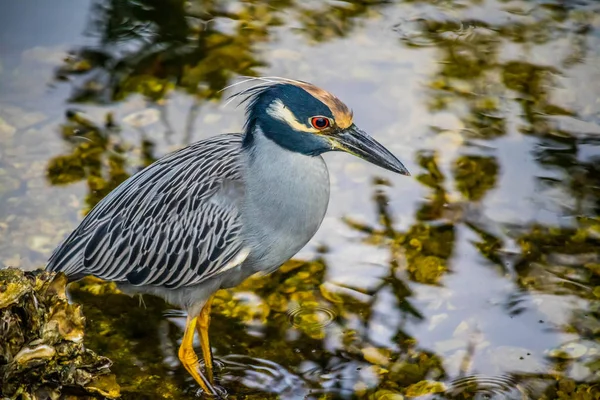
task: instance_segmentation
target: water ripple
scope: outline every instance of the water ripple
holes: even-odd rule
[[[288,317],[291,324],[298,328],[305,328],[318,329],[326,327],[333,322],[337,315],[335,311],[329,308],[322,306],[298,306],[288,311]]]
[[[450,399],[466,398],[492,400],[522,400],[531,398],[529,389],[512,376],[506,375],[494,377],[481,375],[474,375],[462,378],[451,382],[446,394]]]
[[[238,392],[243,391],[247,394],[251,392],[261,393],[259,392],[275,393],[279,395],[281,399],[291,399],[304,398],[309,394],[309,390],[302,379],[275,362],[259,358],[241,355],[231,354],[220,358],[221,365],[223,370],[219,378],[220,382],[229,387],[233,387],[232,383],[237,383]],[[245,389],[240,389],[242,385]]]

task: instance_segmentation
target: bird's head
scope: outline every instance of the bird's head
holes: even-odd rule
[[[245,145],[250,146],[258,129],[268,138],[287,150],[313,156],[330,151],[344,151],[391,171],[405,175],[410,175],[404,165],[388,150],[366,133],[359,129],[353,122],[353,113],[345,104],[332,94],[311,84],[300,81],[282,79],[255,86],[236,94],[247,96],[244,101],[248,101],[247,113]]]

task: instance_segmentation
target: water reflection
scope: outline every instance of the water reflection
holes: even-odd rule
[[[271,276],[252,279],[232,291],[220,291],[215,302],[211,338],[219,368],[216,377],[233,399],[341,398],[398,399],[402,396],[428,398],[597,398],[600,366],[600,155],[600,112],[598,107],[599,5],[596,1],[360,1],[324,2],[104,1],[93,1],[87,30],[91,43],[73,48],[54,70],[55,84],[71,104],[56,111],[51,126],[62,142],[49,161],[31,127],[44,119],[23,125],[0,103],[0,138],[8,145],[0,149],[0,207],[7,209],[32,195],[49,196],[30,184],[34,172],[21,172],[13,154],[25,148],[40,152],[47,181],[65,191],[81,182],[84,190],[69,208],[87,211],[122,181],[169,150],[198,139],[196,132],[216,134],[229,125],[199,126],[200,116],[228,93],[220,91],[238,75],[281,74],[327,78],[334,72],[362,82],[368,96],[352,93],[372,127],[390,132],[388,141],[406,144],[414,158],[416,183],[396,183],[384,175],[374,178],[333,166],[334,192],[348,205],[342,224],[326,223],[325,248],[291,262]],[[83,283],[73,288],[73,299],[83,302],[88,323],[87,346],[113,360],[124,398],[184,398],[195,393],[195,384],[178,364],[176,355],[183,319],[157,298],[130,299],[115,292],[113,286]],[[368,191],[372,204],[355,212],[353,198]],[[376,261],[358,272],[360,283],[345,280],[373,254]],[[14,231],[14,218],[0,216],[0,232]],[[0,248],[0,255],[12,261],[16,240]],[[53,211],[66,208],[63,199],[54,204],[51,198],[41,204]],[[405,139],[404,125],[427,127]],[[44,255],[53,247],[46,241],[34,251]],[[48,229],[54,230],[64,214],[57,213]],[[233,111],[219,111],[219,115],[231,118]],[[360,54],[373,46],[378,52]]]
[[[97,38],[97,44],[76,49],[56,72],[56,79],[71,81],[72,90],[70,101],[102,103],[123,100],[133,93],[140,93],[154,101],[160,101],[174,88],[181,89],[196,97],[198,101],[221,98],[221,91],[235,75],[256,75],[257,68],[269,63],[260,56],[260,44],[274,40],[273,28],[284,24],[283,17],[296,20],[301,27],[299,31],[318,41],[325,41],[349,34],[359,20],[368,16],[369,9],[378,7],[376,3],[349,2],[343,5],[329,4],[312,4],[313,8],[305,7],[290,1],[270,2],[266,1],[230,3],[198,0],[193,2],[175,1],[164,2],[151,0],[137,1],[120,1],[98,0],[93,3],[87,32]]]
[[[111,114],[107,114],[104,124],[100,125],[90,120],[82,113],[75,110],[69,110],[66,114],[67,121],[61,125],[62,138],[70,145],[71,153],[58,156],[51,159],[47,167],[47,177],[51,184],[56,185],[69,184],[80,181],[86,181],[88,188],[88,193],[85,199],[88,211],[104,197],[131,175],[127,168],[132,158],[132,153],[136,148],[141,152],[140,167],[145,167],[156,160],[152,153],[154,144],[142,137],[139,144],[130,143],[123,139],[119,133],[119,128],[114,122]]]
[[[325,264],[322,259],[309,262],[291,262],[267,278],[253,278],[234,290],[218,292],[214,307],[217,312],[213,321],[213,344],[218,365],[216,379],[235,398],[264,398],[266,392],[283,399],[307,398],[316,399],[325,394],[340,398],[352,398],[357,390],[366,393],[378,388],[399,391],[406,387],[426,392],[422,382],[425,378],[438,379],[445,376],[440,359],[432,353],[419,348],[417,340],[401,330],[396,333],[399,346],[397,350],[383,348],[373,341],[367,328],[371,317],[373,300],[384,290],[383,286],[369,295],[367,304],[339,290],[328,288],[324,281]],[[154,394],[169,393],[177,398],[195,390],[195,384],[182,369],[167,360],[174,360],[184,318],[168,311],[168,306],[158,298],[144,296],[144,306],[140,308],[138,300],[115,292],[111,284],[98,285],[90,281],[73,285],[71,293],[74,300],[85,303],[90,331],[85,343],[114,359],[113,372],[124,377],[120,382],[126,398]],[[316,324],[310,319],[297,319],[291,324],[287,310],[299,303],[314,304],[313,309],[326,310],[337,309],[339,316],[328,324]],[[147,381],[146,376],[157,373],[161,379]],[[251,292],[255,299],[249,302],[243,294]],[[141,350],[150,345],[154,350],[148,352]],[[131,348],[116,344],[132,343]],[[136,311],[127,313],[132,306]]]
[[[419,159],[419,165],[428,172],[416,176],[418,180],[424,185],[434,190],[429,199],[422,203],[416,214],[418,223],[412,226],[405,232],[399,232],[394,229],[394,221],[393,216],[387,206],[389,202],[388,197],[382,189],[387,185],[376,181],[379,187],[374,197],[382,226],[378,228],[363,225],[350,219],[346,219],[347,224],[352,228],[368,234],[367,243],[390,248],[390,261],[393,268],[391,272],[392,276],[401,271],[407,270],[409,278],[415,282],[429,284],[439,284],[449,268],[448,261],[452,255],[455,239],[454,219],[460,211],[455,207],[449,207],[446,193],[443,187],[444,177],[437,165],[434,154],[420,154]],[[399,299],[403,299],[411,292],[403,283],[398,289]]]

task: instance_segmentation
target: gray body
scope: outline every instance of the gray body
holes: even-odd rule
[[[171,303],[187,309],[190,314],[197,314],[211,294],[220,288],[234,287],[256,272],[271,272],[298,252],[316,233],[325,215],[329,198],[329,175],[321,155],[307,156],[284,149],[266,137],[257,126],[252,147],[241,148],[242,134],[227,134],[204,140],[160,160],[123,183],[106,198],[104,204],[97,206],[55,252],[49,262],[48,269],[64,271],[68,276],[94,275],[100,278],[115,281],[127,293],[147,293],[161,296]],[[150,215],[148,205],[157,205],[157,193],[166,193],[171,199],[178,198],[177,190],[211,186],[212,192],[202,197],[194,206],[194,198],[189,196],[183,212],[173,212],[171,218],[163,218],[163,229],[166,233],[161,241],[159,230],[150,227],[144,235],[144,216],[129,219],[122,227],[114,220],[127,218],[120,215],[118,204],[137,205],[133,213]],[[207,239],[200,244],[202,254],[208,253],[220,239],[225,240],[224,257],[215,260],[207,268],[191,273],[190,263],[169,264],[168,259],[152,263],[157,254],[168,252],[167,241],[182,241],[187,235],[196,236],[204,235]],[[128,278],[128,274],[137,269],[159,271],[142,281]],[[177,170],[168,162],[172,159],[181,159],[183,154],[189,160],[184,169]],[[170,280],[174,285],[164,286],[165,278],[160,279],[160,272],[166,269],[174,273]],[[203,224],[212,224],[215,228],[202,233]],[[136,241],[141,243],[142,261],[136,251]],[[163,207],[171,209],[178,205],[164,201]],[[206,163],[206,155],[217,153],[217,157]],[[186,219],[204,222],[184,224]],[[100,234],[99,243],[93,239],[96,233]],[[234,238],[225,234],[230,231],[235,232]],[[165,214],[165,210],[157,209],[156,214]],[[172,174],[171,179],[165,179],[164,174]],[[117,236],[111,244],[111,235]],[[137,230],[131,221],[140,226]],[[153,175],[162,179],[152,180]],[[121,242],[128,245],[120,248]]]

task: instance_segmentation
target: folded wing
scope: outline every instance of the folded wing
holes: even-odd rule
[[[124,182],[100,202],[52,255],[47,266],[48,271],[61,271],[70,276],[92,275],[111,281],[125,281],[135,285],[157,285],[174,288],[197,284],[242,261],[247,252],[240,238],[241,223],[232,190],[223,191],[223,187],[242,182],[238,157],[242,135],[230,134],[203,140],[164,157]]]

